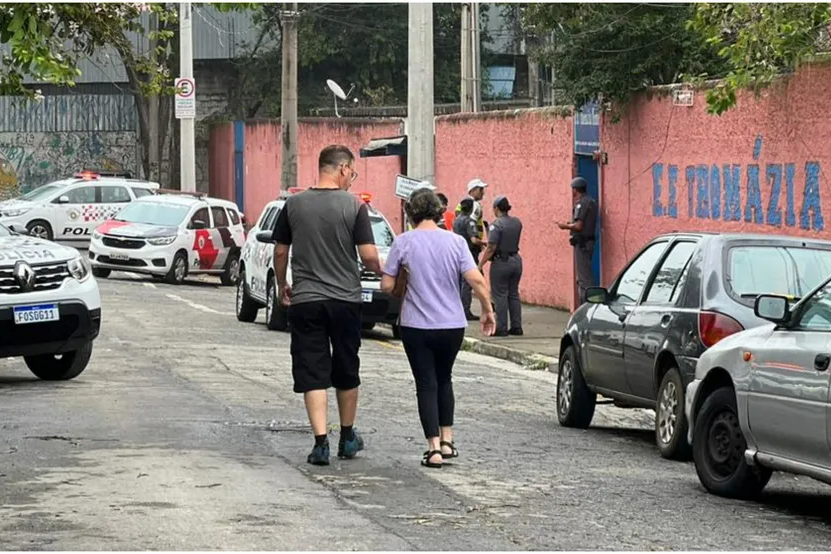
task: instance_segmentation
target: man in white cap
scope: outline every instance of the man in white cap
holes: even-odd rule
[[[476,221],[479,229],[479,234],[478,239],[485,240],[485,231],[486,225],[483,219],[483,210],[480,203],[484,197],[487,184],[479,178],[475,178],[467,184],[467,189],[468,193],[466,198],[471,198],[474,202],[473,211],[470,217]],[[461,202],[455,209],[457,217],[461,211]]]

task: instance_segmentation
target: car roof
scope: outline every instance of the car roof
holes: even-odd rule
[[[186,193],[175,194],[167,193],[163,193],[143,197],[136,199],[136,202],[151,202],[171,204],[186,206],[192,206],[202,204],[206,204],[211,207],[222,207],[231,208],[238,210],[236,204],[230,201],[223,199],[197,195],[193,195]]]
[[[823,239],[781,234],[741,233],[732,232],[730,233],[706,232],[677,232],[667,233],[655,237],[653,240],[680,238],[701,238],[709,240],[716,240],[722,242],[765,242],[769,243],[774,242],[782,244],[821,244],[831,246],[831,241]]]
[[[160,183],[137,179],[132,179],[113,177],[102,177],[94,179],[74,178],[64,179],[50,182],[43,186],[52,186],[70,188],[76,188],[81,186],[96,185],[117,185],[126,186],[156,190],[160,188]]]

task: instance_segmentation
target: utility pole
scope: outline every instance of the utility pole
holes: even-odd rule
[[[148,149],[147,156],[149,168],[149,174],[144,176],[148,180],[160,182],[160,157],[161,153],[160,144],[160,122],[159,117],[160,99],[158,94],[152,94],[148,100],[149,116],[148,128],[149,132],[149,140],[147,146]],[[151,11],[149,15],[150,19],[149,29],[150,40],[149,42],[151,63],[155,66],[157,62],[158,32],[158,13]]]
[[[188,192],[196,192],[195,147],[195,118],[181,118],[180,122],[181,134],[180,142],[181,162],[181,171],[180,190]],[[180,7],[179,19],[180,31],[180,77],[193,79],[193,52],[192,29],[192,15],[190,2],[181,2]]]
[[[460,99],[462,112],[468,112],[472,110],[471,78],[472,59],[472,55],[470,35],[470,4],[464,2],[461,6],[461,78]]]
[[[472,4],[471,13],[472,43],[471,47],[472,53],[472,71],[471,75],[473,84],[472,91],[473,100],[472,103],[472,112],[479,112],[481,108],[481,78],[480,41],[480,30],[479,3],[475,2]]]
[[[298,39],[297,21],[298,17],[298,2],[284,3],[284,9],[281,14],[282,30],[282,63],[281,106],[282,156],[281,187],[284,191],[297,186],[297,138],[298,134],[297,111],[297,101]]]
[[[408,56],[408,110],[407,114],[408,174],[410,178],[424,180],[434,183],[435,179],[434,97],[433,34],[433,9],[431,3],[409,3]]]

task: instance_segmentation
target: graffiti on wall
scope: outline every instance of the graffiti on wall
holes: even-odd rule
[[[745,167],[735,163],[689,165],[683,168],[672,164],[656,163],[652,165],[653,192],[652,215],[658,217],[678,218],[679,214],[679,202],[686,207],[686,215],[690,218],[715,221],[742,221],[758,225],[798,227],[804,230],[824,231],[820,189],[821,164],[817,161],[804,162],[802,177],[797,183],[797,163],[759,163],[762,149],[762,138],[760,134],[756,139],[753,152],[753,162]],[[685,199],[679,199],[679,182],[683,178],[687,194]]]
[[[138,155],[136,135],[131,131],[113,132],[0,133],[0,190],[25,192],[51,181],[66,178],[83,169],[90,169],[106,171],[128,171],[138,174]]]

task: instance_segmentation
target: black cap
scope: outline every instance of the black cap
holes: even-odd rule
[[[587,189],[587,183],[584,178],[580,177],[576,177],[571,181],[570,186],[572,189],[583,190]]]

